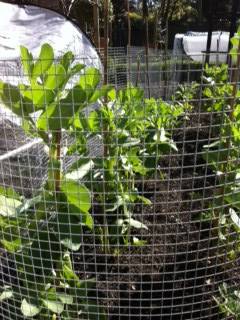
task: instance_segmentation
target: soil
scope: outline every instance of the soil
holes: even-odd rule
[[[97,296],[100,304],[104,305],[109,320],[126,319],[152,319],[156,320],[163,319],[170,320],[209,319],[213,320],[224,319],[212,297],[218,294],[218,288],[224,281],[235,287],[240,286],[240,278],[238,274],[240,260],[233,263],[228,262],[224,246],[220,245],[214,221],[210,223],[199,220],[202,212],[206,211],[213,198],[216,182],[216,177],[206,164],[201,155],[203,146],[212,141],[217,134],[212,128],[213,119],[207,114],[200,115],[196,113],[186,120],[182,128],[176,130],[173,134],[178,147],[178,152],[174,154],[163,156],[160,162],[161,172],[164,177],[156,176],[139,184],[142,194],[152,200],[152,205],[136,206],[135,217],[147,225],[148,230],[138,231],[138,236],[147,243],[141,247],[122,247],[119,256],[104,255],[98,244],[85,241],[81,254],[74,255],[75,270],[79,270],[80,277],[93,277],[97,280],[96,284]]]

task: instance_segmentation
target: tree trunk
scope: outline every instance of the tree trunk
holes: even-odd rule
[[[130,13],[129,0],[125,0],[125,5],[127,16],[128,33],[128,48],[130,48],[131,44],[131,24]]]
[[[165,28],[166,25],[168,20],[169,15],[169,11],[171,2],[171,0],[167,0],[166,4],[165,8],[166,7],[164,11],[163,20],[163,27]]]
[[[109,32],[109,4],[108,0],[104,0],[104,84],[107,84],[108,82],[108,50]]]
[[[100,40],[99,23],[99,9],[98,0],[96,0],[93,6],[93,16],[94,32],[94,43],[96,47],[96,48],[100,48]]]
[[[146,78],[147,84],[148,96],[150,99],[150,88],[149,71],[149,38],[148,21],[148,2],[147,0],[143,0],[143,16],[145,27],[145,50],[146,68]]]

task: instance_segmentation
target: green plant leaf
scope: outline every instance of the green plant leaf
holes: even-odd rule
[[[55,237],[54,233],[50,231],[49,227],[41,227],[37,232],[37,236],[32,242],[31,246],[28,251],[28,254],[31,259],[28,267],[33,267],[33,274],[40,278],[44,276],[45,277],[50,276],[51,272],[54,268],[54,262],[59,260],[61,255],[61,250],[59,240]]]
[[[78,251],[80,249],[81,245],[81,243],[75,243],[71,240],[73,239],[67,238],[61,240],[61,244],[65,246],[66,248],[71,250],[74,251]]]
[[[86,69],[84,73],[80,78],[79,82],[79,86],[84,90],[88,91],[89,89],[93,90],[96,88],[100,81],[101,77],[100,71],[98,69],[91,67]]]
[[[140,141],[140,139],[139,139],[128,137],[122,144],[122,146],[127,148],[128,147],[132,147],[138,145],[139,145]]]
[[[113,90],[112,86],[108,85],[105,85],[100,88],[101,89],[96,89],[93,93],[91,97],[88,102],[90,103],[94,103],[95,102],[99,99],[103,97],[108,97],[109,99],[110,93]]]
[[[124,103],[134,101],[142,101],[144,97],[144,93],[142,89],[134,87],[129,86],[128,88],[124,89],[119,91],[118,98],[119,98],[121,103]]]
[[[87,212],[90,210],[91,206],[91,199],[89,190],[83,185],[80,184],[72,180],[65,180],[67,181],[62,181],[61,188],[62,191],[65,195],[69,203],[77,207],[82,212]]]
[[[147,198],[143,196],[137,195],[137,199],[141,201],[143,203],[147,205],[151,205],[152,204],[151,200],[150,200]]]
[[[122,196],[120,196],[118,195],[116,200],[115,203],[112,204],[112,207],[109,208],[104,211],[108,212],[113,212],[115,211],[120,207],[124,205],[125,201]]]
[[[83,306],[85,313],[89,320],[96,320],[96,317],[99,320],[107,320],[107,317],[102,307],[98,305],[93,303],[92,301],[86,300]]]
[[[240,189],[235,189],[237,190],[234,190],[231,194],[227,195],[224,197],[225,201],[227,201],[230,205],[239,210],[240,210]]]
[[[126,221],[130,226],[135,228],[138,229],[144,229],[148,230],[147,226],[145,225],[141,222],[131,218],[129,219],[126,220]]]
[[[42,202],[42,197],[43,199],[42,195],[39,195],[30,199],[25,199],[22,204],[20,208],[19,207],[19,212],[20,214],[24,212],[25,212],[39,203]]]
[[[0,297],[0,302],[5,301],[3,300],[11,299],[13,296],[13,292],[10,287],[7,286],[2,289],[5,289],[1,292]]]
[[[25,74],[30,78],[31,78],[34,65],[33,61],[33,57],[31,53],[30,53],[26,47],[22,46],[20,46],[20,50],[21,62],[22,63]]]
[[[69,75],[72,76],[73,76],[81,72],[85,67],[83,64],[77,64],[73,66],[69,71]]]
[[[85,176],[92,170],[94,166],[94,162],[92,160],[86,159],[82,159],[81,158],[82,162],[77,162],[78,168],[77,170],[74,170],[69,173],[68,173],[65,175],[66,179],[77,181],[79,181]],[[83,161],[84,160],[86,161]]]
[[[8,187],[4,187],[0,186],[0,195],[2,195],[8,198],[17,199],[15,200],[20,200],[20,195],[12,188],[10,187],[6,188]]]
[[[33,78],[36,78],[40,76],[45,74],[47,70],[51,67],[52,64],[54,59],[54,55],[53,48],[48,44],[43,44],[41,48],[41,51],[39,57],[34,66],[32,74]]]
[[[4,239],[0,240],[0,241],[3,246],[8,252],[13,253],[17,251],[21,248],[22,242],[21,244],[21,240],[20,238],[15,240],[9,241],[8,241]]]
[[[67,248],[73,251],[78,251],[81,245],[82,241],[83,227],[80,223],[78,217],[79,216],[70,215],[66,214],[69,210],[68,204],[64,204],[59,207],[59,211],[61,210],[62,213],[59,212],[57,216],[52,221],[52,228],[54,229],[55,233],[56,239],[60,239],[61,244]]]
[[[84,280],[79,280],[77,284],[76,293],[80,300],[81,299],[86,299],[84,298],[88,297],[91,288],[93,288],[96,284],[96,279],[92,278]]]
[[[73,296],[67,294],[61,293],[63,294],[57,294],[57,296],[59,299],[63,304],[72,305],[73,303]]]
[[[147,242],[146,240],[140,240],[139,238],[135,237],[133,237],[133,245],[138,246],[143,246],[148,243]]]
[[[64,304],[60,301],[54,300],[56,301],[52,300],[42,299],[43,304],[46,308],[54,313],[59,314],[61,314],[63,312],[64,308]]]
[[[14,113],[17,115],[22,117],[24,114],[24,109],[23,111],[21,100],[21,96],[19,88],[10,84],[0,81],[0,98],[4,105]]]
[[[232,45],[235,47],[238,47],[239,43],[239,39],[235,37],[232,37],[234,38],[230,38],[232,39],[230,40]]]
[[[54,101],[54,92],[43,85],[37,84],[38,83],[34,83],[29,87],[21,86],[21,93],[26,101],[30,101],[24,105],[28,106],[28,110],[30,114],[31,113],[40,109],[45,109],[47,105]]]
[[[62,56],[60,60],[60,63],[64,68],[67,73],[69,68],[70,67],[74,60],[74,54],[70,51],[67,52]]]
[[[84,107],[84,103],[86,98],[85,92],[78,86],[77,86],[70,90],[66,98],[62,99],[59,103],[53,103],[47,107],[46,111],[42,113],[37,122],[38,129],[43,130],[49,130],[68,129],[71,123],[71,121],[79,110]]]
[[[67,76],[66,77],[66,72],[63,66],[60,64],[54,65],[56,64],[52,64],[50,68],[47,70],[46,75],[46,79],[44,83],[44,87],[47,89],[54,90],[60,88],[66,80]]]
[[[84,128],[85,130],[88,129],[92,132],[98,133],[101,132],[101,119],[99,114],[97,110],[93,111],[89,114],[88,119],[88,128]]]
[[[26,301],[28,300],[24,299],[23,298],[21,305],[21,310],[24,316],[27,317],[33,317],[39,314],[41,310],[40,308]]]
[[[5,217],[16,217],[19,211],[19,209],[22,205],[22,203],[21,202],[17,200],[12,198],[8,198],[4,196],[0,195],[0,215],[1,215]]]
[[[63,279],[73,287],[74,287],[74,289],[76,288],[79,282],[79,278],[78,277],[72,269],[71,267],[66,264],[63,265],[62,275]]]
[[[82,223],[89,227],[91,230],[93,227],[93,220],[90,214],[89,215],[89,211],[91,207],[91,199],[89,190],[83,185],[82,185],[75,181],[71,180],[64,180],[66,181],[62,181],[61,188],[61,190],[65,196],[67,201],[70,205],[69,209],[71,214],[78,216],[80,215],[82,219]]]
[[[229,211],[230,216],[232,221],[236,227],[240,230],[240,218],[234,209],[230,208]]]

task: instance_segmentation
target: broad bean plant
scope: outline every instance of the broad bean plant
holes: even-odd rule
[[[94,227],[94,222],[90,213],[91,205],[91,194],[85,185],[78,181],[68,179],[61,170],[62,136],[63,131],[71,130],[75,119],[84,108],[91,102],[95,102],[99,97],[96,93],[96,88],[100,80],[100,72],[94,68],[86,68],[81,64],[73,64],[74,58],[72,52],[67,52],[59,59],[55,61],[52,47],[45,43],[42,47],[38,60],[34,61],[32,54],[25,47],[21,47],[21,60],[25,76],[25,82],[15,86],[8,83],[0,82],[0,96],[4,105],[22,119],[23,127],[29,135],[40,137],[48,150],[49,157],[48,178],[41,190],[30,199],[26,199],[19,195],[11,189],[1,189],[0,202],[0,218],[1,244],[12,256],[15,263],[18,284],[12,288],[4,288],[0,300],[13,299],[19,302],[22,313],[26,317],[39,317],[39,319],[55,319],[61,315],[61,319],[77,319],[79,311],[85,318],[98,308],[93,299],[88,299],[88,289],[94,286],[94,279],[80,279],[73,269],[71,259],[71,252],[79,250],[83,232],[87,230],[92,231]],[[65,88],[74,82],[70,89]],[[80,311],[77,304],[81,306]]]
[[[219,288],[219,295],[218,297],[214,297],[215,302],[217,303],[222,313],[223,314],[227,316],[234,317],[233,319],[238,320],[240,320],[240,291],[238,290],[234,290],[230,289],[226,283],[223,283]]]
[[[99,219],[97,231],[104,252],[118,254],[123,245],[143,245],[144,241],[133,235],[131,229],[147,229],[143,222],[136,220],[134,216],[134,208],[136,204],[148,205],[152,203],[138,191],[139,180],[152,174],[159,169],[159,160],[162,155],[177,150],[175,143],[171,139],[170,130],[183,112],[183,107],[171,105],[159,100],[151,99],[144,99],[144,92],[140,89],[129,86],[128,88],[117,92],[113,89],[109,90],[104,100],[100,101],[100,109],[92,111],[89,115],[80,114],[80,118],[75,123],[75,135],[77,131],[77,145],[72,145],[72,152],[78,151],[83,157],[82,166],[75,170],[75,163],[70,169],[69,176],[78,179],[84,171],[86,183],[94,192],[94,198]],[[100,157],[89,157],[88,148],[83,147],[85,138],[95,141],[99,140],[103,147]],[[85,155],[81,152],[86,149]]]
[[[220,242],[224,244],[230,261],[239,257],[240,249],[240,98],[240,92],[237,85],[238,77],[238,69],[240,65],[240,57],[238,57],[240,50],[240,28],[235,37],[231,41],[233,47],[231,51],[233,67],[237,69],[234,71],[229,70],[228,65],[224,65],[217,67],[206,67],[206,77],[205,79],[208,84],[203,93],[208,99],[206,104],[207,110],[213,114],[217,120],[219,130],[217,139],[212,143],[206,146],[204,157],[215,173],[217,178],[217,187],[214,196],[214,201],[211,208],[211,217],[217,221],[218,233]],[[228,316],[234,316],[239,320],[240,308],[239,292],[230,288],[225,284],[219,288],[220,293],[220,297],[214,297],[222,312]],[[232,71],[232,81],[229,80],[229,75]]]
[[[240,110],[239,99],[240,95],[239,91],[234,98],[232,96],[233,86],[227,83],[228,75],[228,68],[224,65],[221,70],[219,66],[217,71],[221,71],[222,76],[221,80],[221,89],[217,90],[214,87],[212,94],[212,101],[216,100],[212,105],[208,107],[209,111],[216,113],[215,118],[218,118],[217,122],[218,132],[218,138],[212,143],[204,147],[204,152],[203,156],[212,169],[216,174],[216,180],[217,186],[211,212],[211,218],[217,219],[219,226],[219,234],[220,240],[229,245],[228,252],[229,258],[235,258],[240,251],[240,186],[239,182],[240,172],[240,157],[239,153],[240,141]],[[231,103],[231,99],[236,99],[232,110]],[[207,95],[210,97],[209,87]],[[220,95],[219,90],[222,90],[222,95]],[[211,81],[215,82],[214,76]],[[231,246],[235,244],[234,248]]]
[[[93,296],[89,297],[89,290],[96,284],[92,278],[80,279],[74,270],[72,260],[72,252],[78,252],[83,244],[84,234],[98,239],[103,254],[121,254],[120,248],[129,245],[143,246],[145,242],[134,235],[133,229],[147,229],[146,225],[135,217],[134,210],[135,204],[148,205],[152,202],[140,192],[138,186],[142,178],[153,175],[160,171],[159,160],[163,154],[176,151],[177,147],[171,137],[171,131],[184,113],[184,107],[153,99],[145,99],[143,91],[138,88],[131,87],[118,91],[107,85],[101,85],[101,73],[95,68],[89,68],[75,62],[73,54],[69,51],[56,61],[51,45],[44,44],[36,62],[27,48],[21,46],[21,60],[25,76],[24,82],[14,86],[8,83],[0,82],[0,96],[2,103],[21,119],[23,128],[29,136],[41,138],[47,149],[49,158],[48,176],[41,189],[28,200],[10,188],[0,188],[0,244],[13,258],[19,285],[3,288],[0,298],[1,302],[7,299],[16,301],[25,317],[44,319],[78,319],[80,314],[83,319],[105,319],[104,311],[97,304]],[[101,148],[100,154],[92,156],[89,141],[99,141]],[[71,167],[63,171],[62,154],[72,157]],[[63,146],[63,135],[73,137],[71,145]]]

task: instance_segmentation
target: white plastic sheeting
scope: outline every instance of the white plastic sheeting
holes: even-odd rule
[[[96,50],[81,30],[63,16],[50,10],[34,6],[21,6],[10,4],[0,2],[0,59],[19,59],[19,46],[22,45],[27,47],[33,54],[36,57],[42,44],[45,43],[49,43],[54,49],[57,58],[59,56],[64,52],[70,50],[87,65],[95,66],[101,68],[101,63]]]
[[[174,44],[174,54],[180,54],[182,47],[182,54],[186,54],[189,57],[195,61],[202,62],[207,49],[207,45],[208,33],[206,32],[201,33],[197,32],[189,32],[185,34],[176,34]],[[217,31],[212,33],[211,50],[210,48],[211,53],[210,62],[215,62],[217,61],[222,62],[226,62],[229,42],[229,38],[230,34],[226,32]]]

